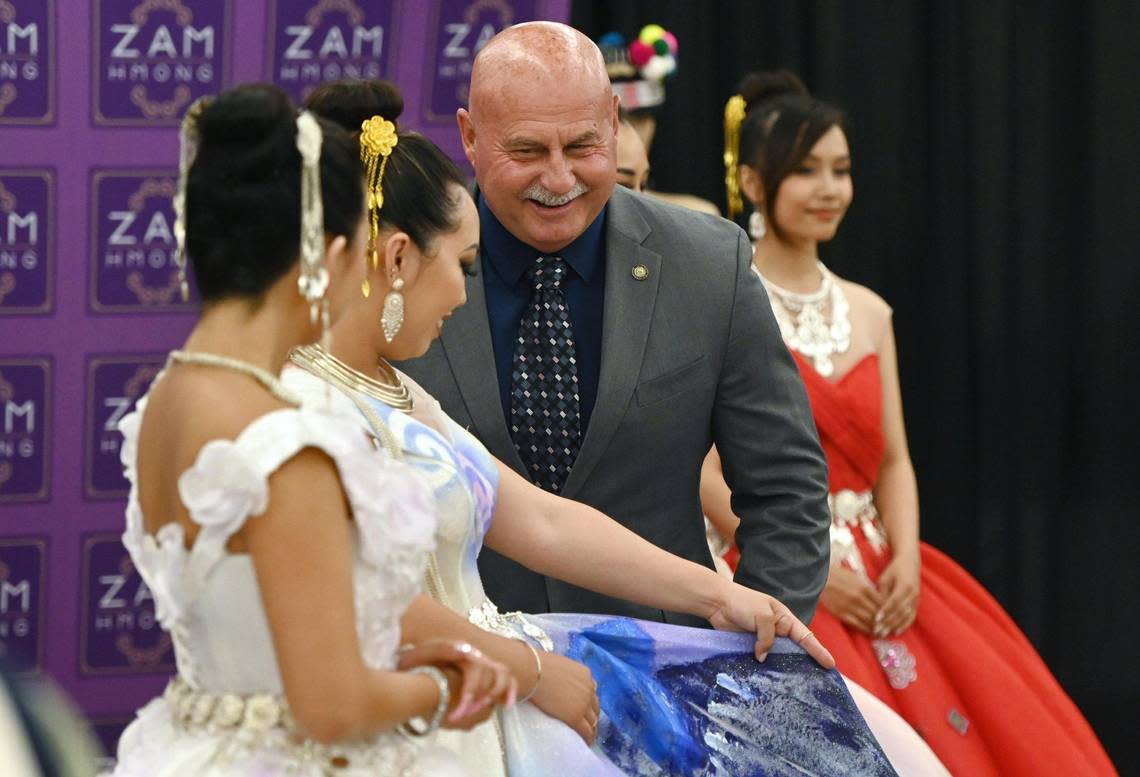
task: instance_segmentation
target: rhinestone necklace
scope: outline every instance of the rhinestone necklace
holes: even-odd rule
[[[816,263],[823,279],[818,290],[805,294],[784,289],[764,277],[754,265],[752,269],[762,281],[768,293],[782,336],[788,347],[811,359],[814,367],[825,378],[834,373],[833,355],[845,353],[850,345],[851,326],[848,315],[849,305],[845,295],[833,276],[821,262]],[[824,310],[829,302],[831,321],[825,314]]]

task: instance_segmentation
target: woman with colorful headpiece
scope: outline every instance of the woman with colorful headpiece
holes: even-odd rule
[[[618,183],[656,198],[697,211],[719,216],[721,211],[711,202],[691,194],[659,192],[650,188],[648,156],[657,129],[658,117],[665,102],[665,83],[676,72],[679,44],[673,33],[656,24],[648,24],[641,29],[637,37],[627,42],[619,32],[608,32],[597,41],[603,56],[614,94],[619,97],[622,120],[618,135]]]
[[[812,98],[796,76],[782,72],[751,74],[725,108],[725,162],[730,216],[742,212],[746,200],[753,208],[749,227],[755,242],[754,269],[764,282],[778,324],[802,372],[829,467],[832,517],[830,575],[811,627],[836,655],[839,670],[898,711],[929,744],[952,773],[964,775],[1110,775],[1116,773],[1095,735],[1022,633],[994,599],[956,563],[918,538],[918,489],[906,442],[890,308],[872,291],[834,275],[819,261],[819,246],[833,238],[853,198],[852,164],[843,114],[833,106]],[[714,450],[706,463],[701,498],[707,515],[730,538],[738,526]]]
[[[463,642],[425,641],[400,657],[400,615],[420,590],[435,528],[429,485],[397,455],[360,432],[352,419],[321,398],[308,405],[276,377],[293,347],[328,337],[366,273],[367,226],[356,146],[338,126],[297,111],[276,86],[243,86],[192,106],[183,125],[182,175],[175,203],[180,266],[188,260],[204,305],[193,330],[133,413],[121,421],[123,463],[131,485],[123,543],[155,599],[157,618],[172,637],[179,672],[162,696],[145,706],[120,739],[116,777],[284,777],[473,774],[428,735],[440,727],[472,727],[491,711],[469,709],[469,694],[498,703],[512,701],[516,685],[506,669]]]
[[[437,547],[427,573],[434,601],[421,596],[401,623],[410,640],[421,632],[467,641],[511,667],[526,703],[497,714],[494,721],[454,744],[483,775],[717,774],[893,773],[837,677],[815,662],[830,663],[826,652],[780,602],[724,580],[708,569],[664,553],[591,508],[541,490],[492,457],[478,441],[444,414],[436,401],[387,362],[421,355],[436,337],[450,310],[466,301],[462,270],[477,271],[478,224],[474,205],[458,171],[439,150],[414,133],[395,133],[395,143],[377,144],[371,134],[378,130],[390,137],[394,98],[382,83],[346,82],[324,86],[310,97],[309,108],[358,129],[366,168],[385,172],[375,181],[376,264],[352,311],[335,326],[332,349],[301,348],[293,359],[302,369],[285,371],[286,385],[315,397],[335,387],[343,402],[359,406],[362,429],[394,442],[433,487],[439,516]],[[533,568],[583,586],[654,606],[701,614],[723,630],[696,629],[594,615],[500,613],[485,595],[475,559],[484,544]]]

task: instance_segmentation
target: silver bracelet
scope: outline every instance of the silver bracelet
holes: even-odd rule
[[[518,699],[516,703],[526,702],[532,698],[537,690],[542,677],[543,668],[541,659],[539,654],[535,647],[525,640],[519,639],[531,652],[535,661],[537,671],[536,678],[529,692],[523,697]]]
[[[431,719],[425,723],[422,718],[415,718],[402,724],[401,729],[412,736],[424,736],[437,730],[441,725],[447,710],[450,699],[450,684],[445,674],[439,668],[429,665],[422,665],[408,670],[408,674],[425,674],[434,680],[438,688],[439,696],[436,707]],[[421,728],[415,727],[416,720],[422,724]]]

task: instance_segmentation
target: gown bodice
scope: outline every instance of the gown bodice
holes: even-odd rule
[[[136,453],[138,433],[146,407],[146,398],[119,425],[123,434],[122,461],[131,486],[123,542],[155,598],[157,618],[173,637],[179,674],[191,688],[208,691],[281,694],[281,679],[250,556],[226,552],[226,543],[249,520],[256,520],[269,506],[269,476],[304,447],[317,447],[334,460],[351,509],[354,527],[354,581],[357,629],[366,663],[374,668],[393,669],[399,638],[399,616],[421,588],[423,570],[434,543],[434,516],[425,484],[415,470],[393,459],[341,414],[311,407],[274,411],[252,422],[235,440],[214,440],[204,445],[192,466],[178,478],[179,495],[200,530],[192,547],[186,548],[183,526],[176,522],[165,523],[154,536],[145,531],[138,493]]]
[[[437,402],[409,379],[402,376],[413,391],[417,408],[417,416],[406,414],[361,394],[356,395],[357,402],[366,404],[369,413],[391,433],[404,461],[428,487],[433,504],[433,523],[438,531],[427,577],[429,587],[438,587],[430,592],[455,611],[466,614],[482,606],[486,599],[476,563],[495,508],[499,474],[494,459],[477,440],[443,413]],[[328,391],[327,383],[301,369],[290,367],[284,373],[284,381],[289,388],[313,401]],[[368,428],[368,418],[353,409],[362,428]],[[343,399],[344,395],[334,388],[332,393]]]
[[[792,351],[804,381],[820,439],[829,466],[829,490],[833,493],[844,490],[863,491],[874,488],[885,449],[885,441],[882,429],[882,396],[878,354],[870,353],[859,361],[837,380],[832,381],[819,374],[807,359],[797,352]]]

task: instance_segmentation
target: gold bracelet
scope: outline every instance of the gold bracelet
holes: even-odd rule
[[[535,661],[537,672],[536,678],[529,692],[523,697],[518,699],[516,703],[520,703],[528,701],[536,692],[542,677],[542,664],[540,656],[537,650],[527,641],[519,640],[526,647],[531,651]]]

